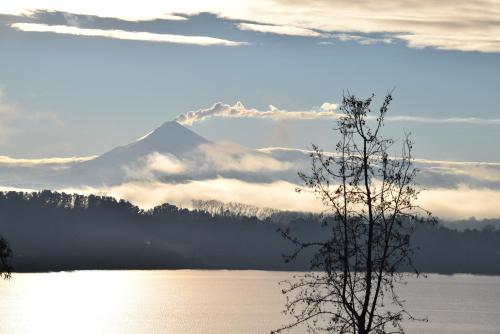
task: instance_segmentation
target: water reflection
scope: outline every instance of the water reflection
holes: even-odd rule
[[[246,333],[250,334],[267,333],[286,321],[281,314],[284,302],[277,282],[293,275],[284,272],[240,271],[210,271],[182,270],[178,271],[94,271],[67,273],[29,274],[16,274],[10,282],[0,282],[0,333],[142,333],[223,334]],[[408,333],[499,333],[500,323],[500,277],[492,277],[461,275],[452,276],[431,275],[428,279],[413,280],[401,290],[408,301],[409,308],[419,316],[428,316],[431,322],[427,324],[414,323],[408,325]]]

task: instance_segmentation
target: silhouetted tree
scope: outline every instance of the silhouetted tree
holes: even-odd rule
[[[0,235],[0,278],[7,279],[11,277],[12,266],[11,268],[10,262],[12,257],[12,251],[9,246],[8,242],[2,237]]]
[[[404,138],[401,153],[391,157],[394,140],[381,137],[381,131],[392,96],[388,94],[379,110],[374,114],[370,108],[373,96],[364,100],[348,94],[343,98],[337,131],[341,135],[334,154],[325,154],[317,146],[313,146],[311,174],[299,173],[306,187],[297,191],[309,191],[319,197],[329,212],[324,218],[325,240],[305,242],[292,235],[289,229],[282,234],[296,245],[295,251],[286,260],[293,260],[305,249],[316,247],[311,264],[312,271],[284,282],[283,292],[287,297],[285,312],[293,317],[294,321],[275,332],[280,332],[302,324],[311,332],[368,334],[373,333],[404,333],[401,322],[406,316],[411,318],[394,289],[396,283],[404,278],[405,274],[397,270],[403,265],[412,267],[410,236],[418,223],[435,222],[430,213],[418,207],[415,203],[418,193],[414,181],[417,170],[412,166],[412,143],[407,134]],[[385,306],[391,300],[393,305]]]

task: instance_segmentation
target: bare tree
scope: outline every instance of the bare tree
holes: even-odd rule
[[[8,242],[2,237],[0,235],[0,278],[6,279],[10,279],[11,278],[11,274],[12,268],[10,264],[10,261],[12,257],[12,251],[9,246]]]
[[[277,333],[303,324],[311,333],[351,333],[355,334],[382,333],[405,333],[401,324],[404,317],[412,318],[395,291],[395,285],[407,275],[400,270],[409,268],[418,275],[411,261],[412,248],[409,238],[418,223],[434,223],[432,215],[415,204],[418,192],[414,182],[417,171],[412,164],[412,144],[407,133],[402,141],[402,149],[397,153],[394,147],[395,140],[382,138],[381,132],[392,96],[388,93],[377,113],[370,109],[373,98],[359,99],[348,93],[343,99],[337,130],[340,136],[335,152],[328,154],[313,145],[311,174],[298,173],[306,185],[297,191],[310,191],[323,201],[328,213],[324,216],[323,224],[326,229],[324,240],[308,242],[301,241],[288,230],[283,230],[283,236],[293,242],[296,247],[294,253],[286,257],[287,261],[294,260],[303,250],[316,247],[309,272],[282,283],[287,300],[284,312],[294,319],[291,323],[273,332]]]

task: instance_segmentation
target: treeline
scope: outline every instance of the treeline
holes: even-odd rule
[[[0,192],[0,235],[8,240],[14,253],[13,264],[15,271],[46,271],[92,269],[177,269],[182,268],[217,269],[307,270],[310,266],[307,253],[294,263],[285,263],[281,255],[293,252],[293,247],[277,230],[281,225],[271,218],[260,219],[224,210],[217,212],[183,209],[167,203],[148,210],[143,210],[126,201],[104,196],[70,194],[48,191],[30,193],[14,192]],[[424,272],[452,273],[463,272],[490,274],[500,274],[500,232],[489,229],[482,231],[472,230],[458,231],[437,225],[418,229],[412,239],[414,244],[420,248],[414,256],[416,267]],[[280,223],[288,226],[294,234],[306,241],[320,240],[325,234],[316,216],[300,215],[288,215],[286,221],[279,219]]]

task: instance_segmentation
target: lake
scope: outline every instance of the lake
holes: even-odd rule
[[[11,281],[0,282],[0,332],[13,334],[20,333],[137,333],[229,334],[246,333],[250,334],[267,333],[287,321],[281,313],[285,300],[278,285],[278,281],[291,277],[292,273],[259,271],[166,270],[162,271],[87,271],[64,273],[15,274]],[[428,317],[429,323],[415,322],[406,323],[407,332],[411,334],[424,333],[476,333],[500,333],[500,276],[453,275],[449,276],[431,274],[426,278],[411,278],[405,286],[401,287],[401,294],[407,301],[408,308],[415,316]]]

